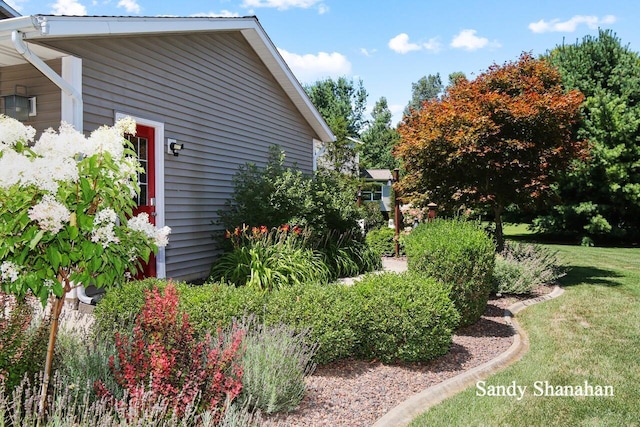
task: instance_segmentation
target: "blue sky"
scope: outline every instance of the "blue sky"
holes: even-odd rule
[[[371,108],[380,97],[385,96],[397,122],[411,95],[411,85],[425,75],[439,73],[445,83],[450,72],[461,71],[470,77],[483,71],[492,64],[515,60],[525,50],[537,55],[562,43],[572,43],[588,34],[597,34],[598,27],[612,29],[633,51],[640,51],[640,3],[636,0],[501,0],[489,1],[455,0],[450,2],[427,0],[128,0],[8,0],[8,4],[22,14],[123,15],[148,16],[166,15],[179,16],[256,16],[299,80],[304,84],[328,77],[361,79],[369,95],[368,103]]]

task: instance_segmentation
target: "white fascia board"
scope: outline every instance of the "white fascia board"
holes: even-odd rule
[[[201,18],[193,17],[189,18],[169,17],[128,17],[58,16],[40,15],[34,18],[46,21],[47,34],[26,33],[26,38],[34,38],[43,39],[50,38],[84,36],[82,37],[120,35],[131,35],[161,33],[230,30],[239,30],[255,27],[255,19],[251,17],[243,18]]]

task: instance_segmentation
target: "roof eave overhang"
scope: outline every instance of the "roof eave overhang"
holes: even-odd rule
[[[0,39],[6,38],[14,30],[22,33],[25,41],[35,42],[58,38],[141,35],[162,34],[205,31],[240,31],[295,105],[322,142],[332,141],[336,139],[328,126],[312,103],[301,85],[295,77],[258,21],[255,17],[225,18],[135,17],[97,17],[34,15],[0,20]]]

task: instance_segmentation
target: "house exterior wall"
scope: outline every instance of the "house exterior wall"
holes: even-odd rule
[[[164,123],[164,137],[174,139],[185,145],[178,158],[164,152],[165,184],[165,224],[172,228],[169,245],[166,249],[166,277],[189,280],[206,276],[217,252],[212,235],[219,229],[210,223],[233,191],[232,178],[239,166],[250,161],[264,166],[270,145],[278,144],[286,151],[288,164],[295,164],[305,172],[312,172],[312,139],[317,136],[242,36],[235,32],[222,32],[150,37],[102,38],[48,41],[48,45],[82,58],[83,75],[84,129],[88,132],[104,124],[111,125],[117,112]]]
[[[31,125],[38,131],[38,135],[43,131],[51,127],[57,130],[60,125],[60,113],[61,93],[57,86],[30,64],[10,66],[0,68],[0,95],[4,95],[13,94],[15,90],[15,85],[22,85],[27,86],[29,96],[36,96],[37,100],[37,115],[29,118],[29,120],[24,122],[27,125]],[[54,60],[46,63],[59,74],[61,71],[61,60]],[[4,104],[2,112],[4,114]]]

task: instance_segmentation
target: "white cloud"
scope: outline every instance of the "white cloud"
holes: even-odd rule
[[[317,5],[318,13],[323,14],[329,11],[329,7],[320,0],[244,0],[242,7],[247,8],[259,7],[271,8],[275,8],[279,10],[286,10],[290,8],[303,8],[305,9],[313,7]]]
[[[369,57],[373,56],[377,51],[377,49],[374,49],[370,50],[366,48],[360,48],[360,51],[364,56]]]
[[[490,42],[487,38],[478,36],[476,34],[477,31],[473,29],[464,29],[452,39],[450,46],[454,48],[458,48],[466,50],[471,51],[487,47],[492,47],[496,48],[502,46],[496,41]]]
[[[543,19],[537,22],[533,22],[528,25],[528,28],[534,33],[557,32],[572,32],[576,31],[577,27],[582,24],[586,24],[589,29],[596,29],[602,25],[606,25],[615,23],[617,19],[614,15],[607,15],[601,18],[594,16],[576,15],[566,21],[561,21],[558,19],[554,19],[548,22]]]
[[[439,42],[438,38],[430,38],[427,42],[423,44],[424,49],[436,53],[440,51],[442,47],[441,43]]]
[[[410,43],[408,34],[404,33],[401,33],[389,40],[388,45],[390,49],[398,53],[403,54],[413,51],[420,50],[420,46],[414,43]]]
[[[236,12],[232,12],[228,10],[223,10],[219,12],[198,13],[198,14],[189,15],[192,17],[226,17],[224,18],[231,17],[239,17],[240,15]]]
[[[82,16],[87,15],[87,11],[85,6],[80,3],[76,0],[57,0],[53,5],[52,14],[57,15],[78,15]]]
[[[136,0],[120,0],[117,5],[118,8],[123,8],[129,13],[134,13],[138,14],[141,12],[141,8],[139,4],[138,4]]]
[[[434,52],[438,52],[442,46],[436,38],[432,38],[428,40],[428,42],[420,44],[414,43],[409,42],[409,36],[405,33],[401,33],[389,40],[388,45],[389,48],[394,51],[401,54],[405,54],[411,51],[426,50]]]
[[[392,104],[388,106],[390,111],[392,114],[392,126],[396,126],[402,119],[403,117],[404,109],[406,105],[396,104]]]
[[[299,55],[279,48],[278,50],[299,81],[303,83],[312,83],[317,80],[329,77],[339,77],[349,74],[351,70],[351,64],[344,55],[336,52],[330,53],[320,52],[316,55],[311,54]]]

